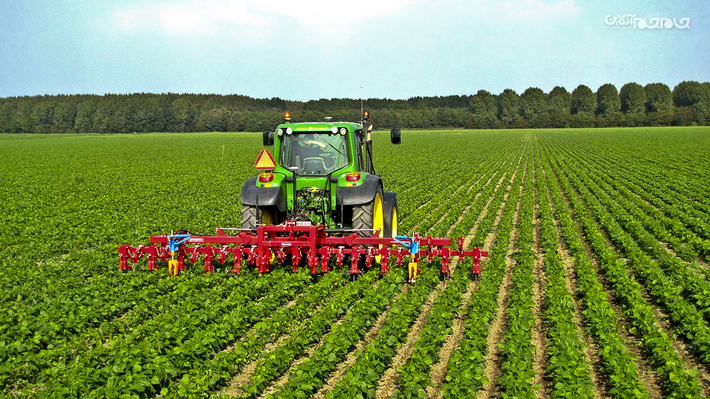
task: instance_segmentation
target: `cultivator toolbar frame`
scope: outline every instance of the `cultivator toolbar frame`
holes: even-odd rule
[[[405,256],[409,256],[409,270],[410,280],[415,280],[418,273],[418,264],[421,259],[426,259],[430,262],[436,257],[440,257],[443,276],[448,277],[450,273],[449,264],[452,257],[472,257],[472,274],[476,277],[480,274],[481,256],[488,256],[487,252],[477,248],[463,250],[463,237],[458,238],[458,250],[450,249],[452,239],[439,237],[421,237],[416,232],[412,237],[380,238],[380,230],[373,230],[373,237],[362,237],[357,233],[364,230],[340,229],[327,229],[320,225],[302,225],[297,222],[288,222],[284,225],[262,225],[254,229],[216,228],[217,236],[192,235],[186,232],[149,237],[152,245],[135,247],[128,245],[119,246],[120,269],[125,272],[132,269],[129,260],[135,265],[145,255],[148,259],[148,271],[159,269],[155,261],[168,261],[171,273],[176,275],[186,268],[185,261],[195,264],[203,256],[205,272],[214,272],[213,260],[223,264],[231,257],[234,262],[233,273],[239,273],[245,263],[255,265],[261,274],[271,271],[271,261],[277,259],[281,265],[288,254],[291,258],[293,273],[297,271],[302,258],[312,274],[321,273],[329,272],[331,256],[335,256],[335,265],[341,268],[346,256],[350,255],[350,275],[357,275],[360,271],[360,260],[364,259],[364,266],[370,269],[373,259],[379,255],[381,274],[387,274],[389,257],[394,256],[397,267],[401,267]],[[238,235],[227,235],[225,231],[239,231]]]

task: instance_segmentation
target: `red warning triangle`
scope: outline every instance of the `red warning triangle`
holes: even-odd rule
[[[272,170],[275,168],[276,164],[273,157],[267,149],[263,149],[258,156],[254,165],[256,169],[261,170]]]

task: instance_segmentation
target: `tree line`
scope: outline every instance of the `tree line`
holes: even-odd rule
[[[683,81],[672,89],[664,83],[647,84],[627,83],[618,90],[613,84],[604,84],[595,91],[582,84],[570,92],[559,85],[547,93],[536,87],[527,88],[522,94],[508,88],[498,95],[480,89],[475,95],[457,95],[438,97],[413,97],[406,100],[382,99],[366,99],[365,106],[371,113],[371,122],[378,128],[458,128],[481,129],[639,126],[669,126],[710,125],[710,82]],[[279,98],[257,99],[242,95],[137,93],[133,94],[27,96],[0,98],[0,133],[118,133],[141,132],[269,131],[281,122],[284,111],[291,111],[294,122],[323,120],[324,115],[339,120],[355,121],[360,119],[360,99],[322,99],[303,102],[284,100]]]

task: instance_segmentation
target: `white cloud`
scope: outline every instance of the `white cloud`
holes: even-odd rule
[[[566,0],[550,3],[543,0],[510,0],[504,4],[504,9],[510,17],[521,20],[528,20],[544,22],[547,21],[558,21],[570,17],[575,17],[579,15],[581,8],[575,5],[573,0]]]
[[[262,31],[272,23],[269,19],[250,12],[247,1],[189,1],[187,2],[174,2],[144,3],[124,6],[116,10],[113,15],[113,25],[124,33],[144,33],[146,29],[156,29],[165,33],[176,35],[187,35],[191,36],[218,33],[224,30],[250,32],[252,36],[259,36]]]
[[[123,33],[140,33],[147,29],[156,29],[165,33],[176,35],[200,35],[235,32],[245,33],[252,37],[262,37],[268,34],[269,30],[279,24],[292,24],[297,31],[303,32],[308,39],[326,47],[347,39],[357,32],[358,26],[369,20],[394,16],[413,4],[415,0],[365,0],[358,2],[335,2],[327,3],[316,1],[296,3],[284,0],[223,0],[201,1],[190,0],[179,2],[152,2],[121,6],[112,16],[113,26]]]

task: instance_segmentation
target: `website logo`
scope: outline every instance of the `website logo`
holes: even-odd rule
[[[673,29],[689,29],[690,25],[690,18],[670,18],[664,17],[648,18],[637,18],[635,14],[618,15],[614,17],[610,14],[605,17],[605,22],[608,26],[627,27],[635,29],[664,29],[668,30]]]

